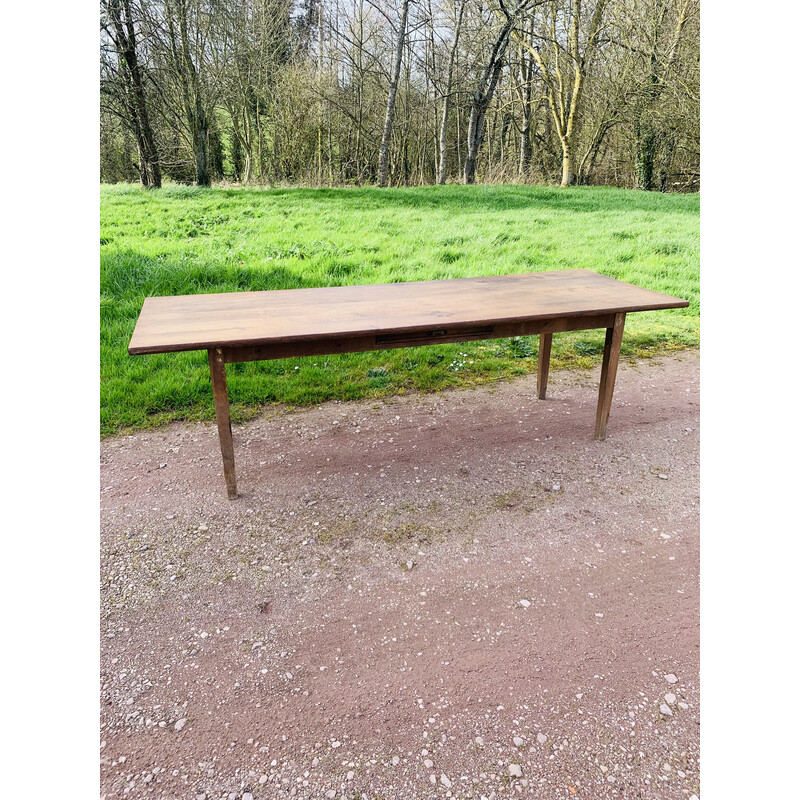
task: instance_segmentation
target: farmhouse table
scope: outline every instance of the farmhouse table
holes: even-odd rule
[[[538,334],[540,338],[537,384],[538,399],[545,399],[553,333],[605,327],[606,332],[595,427],[595,439],[605,440],[626,314],[635,311],[687,307],[689,302],[585,270],[560,271],[387,284],[156,297],[146,298],[128,348],[131,355],[207,349],[228,498],[238,497],[225,366],[229,363],[376,350]]]

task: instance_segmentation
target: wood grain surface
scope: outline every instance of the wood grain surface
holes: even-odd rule
[[[426,331],[496,325],[526,321],[611,314],[688,306],[688,301],[645,289],[585,269],[548,272],[388,284],[193,295],[146,298],[127,352],[137,354],[328,340],[380,334],[391,336]]]

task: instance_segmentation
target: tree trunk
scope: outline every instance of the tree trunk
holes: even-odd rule
[[[562,139],[561,143],[562,147],[562,171],[561,186],[564,187],[571,185],[573,181],[573,163],[572,144],[569,139]]]
[[[129,116],[129,122],[136,139],[139,158],[139,173],[142,186],[148,188],[161,188],[162,179],[158,154],[148,112],[141,71],[138,58],[134,23],[129,0],[108,0],[105,5],[113,28],[112,36],[119,61],[120,69],[124,84]]]
[[[649,191],[655,189],[653,180],[657,139],[656,133],[651,125],[646,122],[644,124],[638,123],[634,126],[634,135],[636,146],[636,175],[638,189]]]
[[[521,67],[520,71],[523,84],[522,93],[523,114],[520,135],[521,135],[518,174],[522,178],[528,171],[532,154],[531,130],[532,114],[531,104],[532,96],[532,78],[533,74],[532,65],[532,59],[525,59],[524,52],[520,47]]]
[[[491,56],[483,72],[477,88],[474,93],[467,134],[467,152],[464,169],[464,184],[471,184],[475,182],[475,176],[478,153],[483,139],[486,112],[491,102],[504,65],[504,58],[514,21],[514,17],[509,17],[501,29],[494,45]]]
[[[211,186],[209,167],[208,150],[208,125],[204,115],[201,121],[196,122],[193,132],[193,141],[195,157],[195,175],[197,186]]]
[[[439,138],[439,169],[437,183],[441,185],[445,184],[447,173],[447,143],[446,136],[449,117],[455,62],[466,0],[462,0],[456,21],[454,32],[454,39],[450,54],[447,77],[447,82],[443,102],[442,117]]]
[[[390,83],[385,120],[379,155],[378,180],[379,186],[383,187],[387,186],[388,158],[393,122],[395,104],[402,63],[402,58],[405,41],[409,4],[409,0],[404,0],[402,6],[393,71]]]

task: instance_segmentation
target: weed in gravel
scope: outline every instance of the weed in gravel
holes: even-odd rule
[[[417,522],[406,522],[394,528],[383,531],[379,536],[380,540],[389,545],[403,545],[414,544],[418,545],[422,544],[429,545],[442,535],[439,530],[427,524],[421,524]]]
[[[492,508],[499,510],[509,509],[519,505],[522,499],[522,491],[519,489],[515,489],[507,492],[496,493],[493,497],[491,503]]]

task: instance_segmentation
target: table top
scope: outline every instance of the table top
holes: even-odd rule
[[[420,332],[446,326],[450,328],[669,308],[688,307],[688,301],[642,288],[585,269],[386,284],[155,297],[146,298],[129,346],[129,354],[140,354],[257,345],[281,342],[334,339],[375,334]]]

